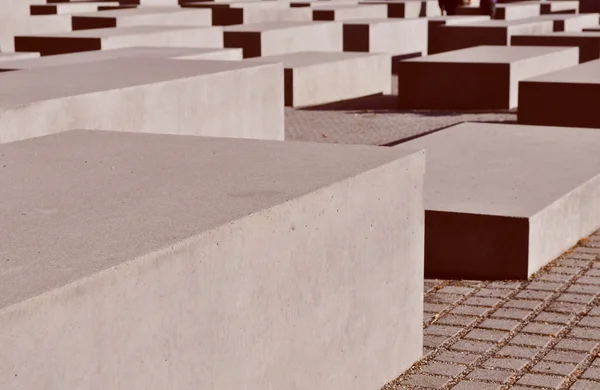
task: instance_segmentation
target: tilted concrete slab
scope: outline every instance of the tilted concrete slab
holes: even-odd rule
[[[335,102],[379,94],[391,94],[391,65],[390,56],[385,54],[318,52],[300,52],[275,56],[268,56],[247,60],[255,61],[279,62],[283,64],[285,75],[285,106],[304,107]]]
[[[2,259],[0,271],[0,389],[33,389],[43,382],[57,389],[101,390],[123,388],[131,390],[200,389],[317,389],[350,390],[378,389],[410,367],[422,354],[423,206],[424,153],[387,148],[137,134],[75,131],[1,146],[0,195],[0,215]],[[23,345],[35,345],[35,353]]]
[[[486,280],[495,279],[525,279],[536,271],[600,227],[600,134],[597,130],[583,129],[495,124],[465,123],[403,144],[399,147],[426,149],[427,160],[425,192],[425,278]]]
[[[600,116],[598,112],[600,97],[600,60],[594,60],[577,66],[522,81],[519,86],[519,104],[518,119],[519,123],[537,125],[583,127],[600,128]]]
[[[245,58],[293,53],[303,51],[343,51],[343,26],[341,22],[304,22],[284,21],[282,22],[268,22],[224,27],[224,46],[231,48],[242,48]]]
[[[579,48],[579,63],[600,59],[600,32],[596,33],[586,32],[554,32],[556,33],[529,35],[518,35],[511,37],[511,45],[516,46],[574,46]]]
[[[442,16],[428,18],[428,54],[435,54],[447,51],[454,50],[444,48],[444,39],[439,39],[440,34],[444,34],[445,30],[440,30],[439,27],[444,26],[457,25],[465,23],[473,23],[489,21],[491,17],[482,15],[467,16],[459,15],[452,15],[450,16],[446,15]]]
[[[4,52],[0,52],[0,62],[13,62],[16,60],[26,60],[35,58],[39,58],[39,53],[24,53]]]
[[[130,57],[139,58],[187,59],[206,60],[242,60],[242,53],[241,49],[197,48],[163,47],[129,47],[131,48],[114,49],[86,52],[47,56],[34,58],[19,60],[5,61],[0,64],[0,71],[8,71],[40,68],[52,66],[57,66],[86,63],[110,59]],[[21,55],[34,57],[36,53],[14,53],[18,56]]]
[[[437,38],[438,50],[443,52],[478,46],[487,45],[507,46],[510,42],[510,37],[514,35],[523,35],[554,32],[554,24],[553,20],[541,20],[538,18],[514,20],[492,20],[479,22],[463,23],[455,25],[445,25],[439,27],[439,34]]]
[[[381,4],[365,5],[350,5],[344,4],[340,5],[332,4],[333,5],[313,6],[313,20],[320,21],[347,20],[358,19],[381,18],[387,18],[387,7]]]
[[[514,109],[518,103],[519,81],[535,76],[578,65],[579,58],[578,47],[567,47],[481,46],[402,61],[398,63],[398,99],[399,107],[405,109]]]
[[[283,69],[280,64],[259,64],[236,61],[186,61],[146,58],[121,58],[87,63],[49,67],[24,71],[0,73],[1,92],[0,97],[0,144],[78,128],[85,129],[101,128],[109,130],[198,135],[282,140],[284,136],[284,98]]]
[[[176,7],[140,7],[135,8],[106,11],[75,15],[72,18],[73,30],[79,30],[118,27],[137,26],[212,26],[212,14],[210,10],[206,9],[187,9]]]
[[[437,0],[391,0],[387,1],[383,0],[363,0],[358,4],[382,4],[387,6],[389,18],[408,18],[431,17],[440,16],[441,14],[440,8]]]
[[[355,52],[387,53],[393,57],[416,56],[420,56],[427,55],[428,37],[428,23],[426,19],[422,18],[413,18],[411,19],[366,19],[345,21],[343,29],[344,46],[343,47],[344,51]]]

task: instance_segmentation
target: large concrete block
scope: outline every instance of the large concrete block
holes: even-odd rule
[[[382,4],[387,6],[389,18],[409,18],[430,17],[441,16],[441,11],[437,0],[365,0],[360,2],[360,4]]]
[[[516,46],[573,46],[579,48],[579,63],[591,61],[596,59],[600,59],[600,32],[596,33],[586,32],[554,32],[556,33],[529,35],[518,35],[511,37],[511,45]]]
[[[15,36],[20,35],[54,33],[71,31],[71,17],[68,15],[37,15],[34,17],[28,16],[20,18],[14,17],[6,20],[2,20],[0,15],[0,50],[10,52],[15,51]],[[4,10],[1,5],[0,9]]]
[[[137,8],[132,8],[73,15],[72,20],[73,30],[79,30],[94,29],[116,27],[141,26],[212,26],[212,17],[210,9],[191,9],[164,7],[141,7]]]
[[[378,389],[408,368],[422,354],[423,224],[423,180],[425,160],[422,152],[367,147],[120,133],[75,131],[1,146],[2,162],[0,194],[0,225],[11,233],[1,235],[0,297],[0,389],[84,389],[89,390],[242,389],[316,389],[349,390]]]
[[[39,53],[14,53],[0,52],[0,62],[13,62],[17,60],[27,60],[35,58],[39,58]]]
[[[480,46],[471,48],[402,61],[398,64],[398,85],[399,107],[406,109],[510,109],[517,107],[518,97],[519,81],[535,76],[574,66],[578,63],[579,58],[578,47],[530,47]]]
[[[541,33],[548,33],[553,31],[554,23],[552,20],[541,20],[539,16],[538,18],[513,20],[493,20],[440,26],[437,41],[439,52],[443,52],[484,45],[490,45],[507,46],[510,42],[510,37],[514,35],[525,35]]]
[[[129,47],[131,48],[114,49],[39,57],[36,53],[13,53],[17,56],[22,55],[26,56],[31,55],[31,58],[17,60],[5,61],[0,64],[0,71],[8,71],[41,68],[45,67],[87,63],[92,62],[110,59],[131,57],[136,58],[190,59],[201,60],[242,60],[242,49],[195,48],[161,47]]]
[[[363,5],[350,5],[344,4],[340,5],[334,4],[320,6],[313,6],[313,20],[322,21],[344,20],[378,18],[387,18],[387,7],[381,4]]]
[[[283,103],[284,99],[283,70],[280,64],[256,64],[237,61],[187,61],[145,58],[121,58],[109,60],[51,67],[21,71],[0,73],[1,92],[0,97],[0,144],[75,129],[89,129],[100,128],[109,130],[200,135],[283,140],[284,133]]]
[[[205,8],[209,8],[212,12],[212,24],[222,26],[241,24],[248,24],[266,22],[289,21],[312,21],[312,13],[310,9],[306,8],[302,9],[294,8],[290,8],[289,3],[282,1],[228,1],[214,2],[191,3],[185,4],[184,7]]]
[[[444,48],[444,39],[439,36],[444,34],[445,30],[440,30],[441,26],[459,25],[465,23],[483,22],[491,20],[489,16],[479,15],[468,16],[456,15],[449,15],[441,16],[428,18],[428,54],[435,54],[447,51],[454,50]]]
[[[16,51],[30,51],[39,52],[43,55],[52,55],[87,51],[111,49],[139,46],[163,46],[223,48],[223,31],[221,27],[156,26],[133,26],[129,27],[108,28],[68,32],[35,36],[21,36],[15,37]]]
[[[538,20],[552,20],[554,24],[553,29],[554,32],[579,32],[588,27],[592,27],[598,25],[600,19],[598,14],[550,14],[540,16]]]
[[[394,57],[411,56],[420,56],[427,55],[428,37],[428,24],[426,19],[422,18],[415,19],[367,19],[347,21],[343,25],[344,51],[382,53],[387,53]]]
[[[584,28],[583,31],[588,32],[600,32],[600,26],[590,26],[592,27]]]
[[[579,0],[579,11],[582,13],[600,13],[600,3],[596,0]]]
[[[564,1],[560,0],[556,1],[542,1],[540,5],[541,9],[541,14],[577,14],[579,11],[579,1]]]
[[[391,94],[391,63],[389,55],[382,54],[320,52],[300,52],[275,56],[262,57],[253,61],[282,62],[285,73],[285,105],[295,107],[311,106],[358,98],[378,94]]]
[[[400,147],[426,149],[427,160],[425,192],[425,278],[490,279],[524,279],[555,258],[600,227],[600,134],[597,130],[564,128],[472,123],[466,123],[405,143]]]
[[[562,126],[600,128],[600,116],[598,112],[600,97],[600,60],[594,60],[577,66],[522,81],[519,86],[519,104],[518,119],[519,123],[537,125]]]
[[[234,48],[243,48],[244,58],[284,54],[303,51],[343,51],[343,26],[341,22],[301,22],[285,21],[283,22],[270,22],[242,25],[229,26],[224,28],[224,41],[225,47]]]
[[[514,2],[516,3],[496,4],[496,14],[494,18],[504,20],[515,20],[522,19],[533,18],[541,14],[541,10],[540,6],[538,2]]]

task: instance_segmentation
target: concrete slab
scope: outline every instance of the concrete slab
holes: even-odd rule
[[[289,4],[283,1],[234,1],[226,2],[214,2],[192,3],[186,4],[185,7],[209,8],[212,12],[212,25],[223,26],[241,24],[248,24],[266,22],[289,21],[312,21],[312,13],[310,9],[290,8]]]
[[[600,223],[600,134],[597,130],[565,128],[474,123],[465,123],[403,144],[399,147],[426,149],[427,160],[425,192],[426,225],[425,252],[425,277],[477,280],[504,279],[525,279],[598,228]]]
[[[116,27],[141,26],[212,26],[212,15],[210,10],[204,9],[185,9],[177,7],[140,7],[134,8],[97,12],[74,15],[72,19],[73,30],[79,30],[94,29]]]
[[[517,107],[519,94],[519,81],[532,77],[577,65],[579,58],[578,48],[568,47],[481,46],[402,61],[398,64],[398,99],[399,107],[405,109],[510,109]]]
[[[538,18],[541,20],[550,20],[554,21],[553,32],[579,32],[588,27],[592,27],[598,25],[600,19],[599,15],[589,14],[550,14],[548,15],[543,15]]]
[[[109,60],[43,68],[22,71],[0,73],[0,84],[3,92],[0,96],[0,144],[78,128],[85,129],[101,128],[109,130],[198,135],[282,140],[284,136],[284,99],[283,70],[280,64],[256,64],[237,61],[185,61],[145,58],[121,58]]]
[[[313,8],[313,20],[320,21],[346,20],[359,19],[382,18],[387,18],[387,7],[381,4],[365,5],[349,5],[345,4],[339,5],[331,4],[333,5],[315,6]]]
[[[29,16],[21,17],[10,17],[5,20],[1,19],[4,15],[0,15],[0,46],[0,50],[7,52],[15,52],[15,36],[19,35],[40,34],[63,32],[71,31],[71,17],[68,15],[37,15],[34,17]],[[4,10],[1,4],[0,9]]]
[[[518,35],[511,37],[511,45],[516,46],[573,46],[579,48],[579,63],[600,59],[600,32],[596,33],[586,32],[554,32],[556,33],[529,35]]]
[[[114,6],[115,7],[120,4],[117,2],[105,2],[92,1],[88,2],[70,2],[51,4],[39,4],[30,6],[30,11],[31,15],[68,14],[94,12],[98,11],[100,7]]]
[[[598,26],[594,26],[582,29],[584,30],[582,31],[589,32],[600,32],[600,25]]]
[[[224,46],[231,48],[243,48],[244,58],[293,53],[303,51],[343,51],[343,26],[341,22],[301,22],[285,21],[283,22],[268,22],[224,27]]]
[[[440,34],[444,34],[445,30],[440,30],[439,27],[444,26],[457,25],[465,23],[475,23],[489,21],[491,17],[482,15],[467,16],[459,15],[441,16],[428,18],[428,54],[437,54],[448,50],[444,46],[444,38],[440,39]]]
[[[387,6],[389,18],[408,18],[431,17],[440,16],[441,14],[437,0],[363,0],[358,4],[382,4]]]
[[[495,19],[508,20],[515,20],[522,19],[533,18],[541,14],[541,8],[539,2],[513,2],[515,3],[497,4],[496,7],[496,12]]]
[[[600,98],[600,60],[594,60],[577,66],[522,81],[519,86],[519,106],[518,123],[540,125],[583,127],[600,128],[600,115],[598,115],[598,102]]]
[[[248,60],[253,61],[279,62],[283,64],[285,75],[285,105],[295,107],[305,107],[341,101],[379,94],[391,94],[391,65],[390,56],[385,54],[318,52],[300,52],[275,56],[269,56]]]
[[[440,26],[437,41],[439,51],[443,52],[484,45],[490,45],[507,46],[510,42],[510,37],[514,35],[528,35],[532,34],[553,32],[554,24],[553,20],[540,20],[539,16],[539,18],[512,20],[494,20],[478,22],[463,23],[455,25],[448,25]]]
[[[131,57],[136,58],[190,59],[203,60],[242,60],[242,49],[195,48],[163,47],[130,47],[132,48],[113,49],[67,54],[39,57],[19,60],[5,61],[0,64],[0,71],[7,71],[42,68],[45,67],[87,63],[92,62],[110,59]],[[35,57],[33,53],[15,53],[17,54],[32,55],[31,57]]]
[[[16,60],[26,60],[39,57],[39,53],[26,53],[0,52],[0,62],[5,62],[9,61],[12,62]]]
[[[378,389],[404,371],[422,355],[423,265],[423,198],[424,153],[368,147],[102,132],[77,131],[1,146],[0,183],[0,197],[9,201],[0,205],[0,225],[12,233],[0,235],[2,258],[0,269],[0,389],[36,388],[39,383],[51,383],[57,388],[100,390],[123,388],[134,390],[195,389]],[[22,346],[35,344],[35,354]]]
[[[427,55],[428,37],[428,23],[426,19],[422,18],[415,19],[365,19],[345,21],[343,27],[344,51],[355,52],[387,53],[394,57],[410,57]]]
[[[221,27],[155,26],[134,26],[126,27],[108,28],[39,35],[21,36],[15,37],[16,51],[39,52],[43,55],[50,55],[140,46],[166,46],[219,48],[223,47],[223,31]]]
[[[552,1],[544,1],[540,3],[541,10],[541,14],[577,14],[579,11],[579,1],[559,0],[554,0]]]

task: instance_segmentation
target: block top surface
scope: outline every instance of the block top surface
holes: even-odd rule
[[[600,24],[599,26],[591,27],[590,27],[583,29],[583,31],[588,32],[600,32]]]
[[[276,21],[272,22],[253,23],[240,25],[233,25],[224,27],[224,32],[263,32],[277,30],[293,29],[302,27],[306,27],[324,25],[341,24],[340,22],[328,21],[323,22],[305,21]]]
[[[428,17],[427,19],[430,24],[437,24],[454,25],[475,23],[482,22],[487,22],[491,21],[490,16],[480,15],[445,15],[443,16],[436,16]]]
[[[354,19],[344,20],[340,21],[346,26],[359,25],[389,24],[419,24],[426,23],[424,18],[367,18],[363,19]]]
[[[0,242],[0,309],[141,256],[160,251],[221,226],[292,200],[399,159],[417,157],[413,151],[373,147],[287,142],[95,131],[71,131],[0,146]]]
[[[578,51],[578,48],[572,47],[528,46],[478,46],[469,48],[452,51],[421,57],[406,60],[403,62],[411,62],[462,63],[511,63],[552,53]]]
[[[11,62],[17,60],[21,60],[25,59],[25,60],[34,58],[38,58],[40,57],[39,53],[17,53],[9,52],[11,53],[4,52],[0,52],[0,62],[8,61]]]
[[[508,20],[501,20],[497,19],[482,21],[476,21],[465,23],[461,23],[451,27],[467,27],[490,28],[509,28],[515,26],[533,25],[538,24],[551,23],[554,21],[550,19],[542,19],[538,16],[533,18],[516,19]]]
[[[298,52],[280,55],[266,56],[245,60],[251,62],[281,62],[286,69],[309,66],[335,62],[359,58],[378,56],[383,54],[356,52],[310,52]]]
[[[162,7],[152,6],[150,7],[128,8],[109,10],[98,12],[79,13],[71,15],[74,17],[86,17],[109,18],[127,17],[134,16],[165,15],[179,13],[187,13],[192,14],[206,12],[204,11],[192,8],[168,7],[169,6]]]
[[[188,78],[261,66],[279,66],[271,64],[235,61],[197,60],[178,60],[147,58],[119,58],[87,63],[83,66],[76,64],[33,69],[24,71],[6,72],[0,72],[0,84],[2,88],[0,95],[0,109],[46,100],[62,98],[70,96],[149,84],[172,80]]]
[[[600,84],[600,60],[594,60],[554,72],[538,76],[524,80],[528,82],[564,83],[581,84]]]
[[[546,33],[526,34],[519,34],[512,36],[514,37],[519,36],[536,38],[535,37],[549,38],[547,39],[556,38],[566,38],[581,39],[585,39],[596,40],[600,38],[600,31],[596,32],[566,32],[561,32]]]
[[[177,31],[195,30],[215,28],[217,27],[203,26],[163,26],[158,25],[154,26],[130,26],[109,28],[105,28],[81,30],[53,33],[46,33],[38,35],[34,34],[30,35],[24,35],[22,36],[47,38],[109,38],[121,36],[150,34]]]
[[[563,196],[600,174],[600,131],[593,129],[473,123],[464,123],[408,142],[399,146],[414,149],[425,149],[427,158],[425,193],[425,208],[429,210],[518,217],[531,217]]]

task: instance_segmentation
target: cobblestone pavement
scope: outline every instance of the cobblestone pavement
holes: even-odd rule
[[[495,390],[555,389],[600,390],[600,230],[575,248],[541,270],[530,281],[454,281],[426,280],[424,302],[424,358],[396,380],[386,386],[382,390],[411,389]]]

